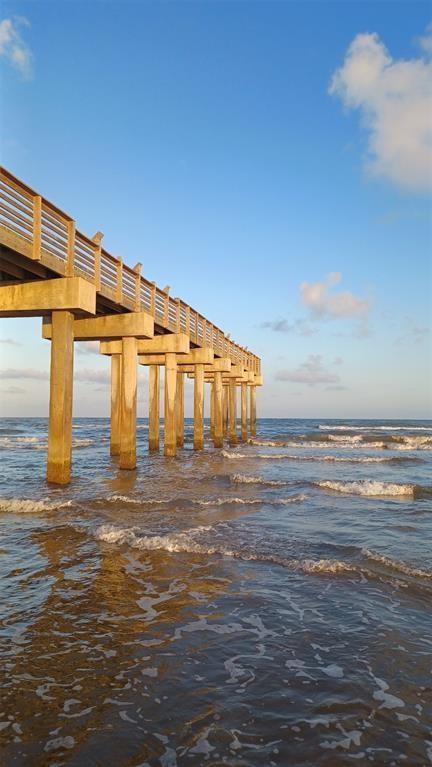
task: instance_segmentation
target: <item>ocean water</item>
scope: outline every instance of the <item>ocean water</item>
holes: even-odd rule
[[[0,763],[6,765],[55,765],[129,767],[200,765],[264,766],[429,765],[432,759],[432,421],[259,420],[255,443],[215,451],[208,440],[203,454],[191,450],[192,422],[186,422],[186,444],[175,460],[147,454],[147,422],[138,423],[138,471],[123,473],[109,456],[109,420],[101,419],[74,420],[74,480],[68,488],[48,487],[44,482],[47,422],[43,419],[3,419],[0,423]]]

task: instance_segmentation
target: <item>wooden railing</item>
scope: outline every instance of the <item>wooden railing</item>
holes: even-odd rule
[[[145,310],[151,314],[157,324],[170,331],[186,333],[195,344],[212,346],[216,354],[230,357],[233,362],[239,364],[256,373],[260,374],[260,358],[227,338],[222,331],[181,300],[170,296],[140,274],[140,270],[135,271],[101,247],[101,235],[95,235],[92,239],[77,230],[73,219],[4,169],[0,167],[0,226],[3,230],[5,244],[31,259],[39,262],[61,276],[79,276],[94,284],[98,293],[126,310],[133,311]]]

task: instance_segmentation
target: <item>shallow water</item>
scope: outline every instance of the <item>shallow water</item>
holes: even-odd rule
[[[432,422],[260,420],[256,444],[195,453],[191,449],[192,423],[186,423],[186,444],[176,460],[147,454],[147,421],[138,422],[139,466],[137,472],[121,472],[109,455],[109,422],[103,419],[74,420],[74,481],[68,489],[49,488],[44,484],[46,425],[45,419],[3,419],[0,423],[0,570],[2,598],[0,612],[0,741],[4,765],[116,765],[127,767],[191,765],[346,765],[350,764],[425,765],[432,763],[432,479]]]

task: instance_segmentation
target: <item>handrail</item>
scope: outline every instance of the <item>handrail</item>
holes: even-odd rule
[[[0,226],[8,230],[13,240],[20,243],[22,252],[31,259],[40,262],[63,276],[79,276],[95,284],[97,292],[131,311],[145,310],[151,314],[159,325],[174,332],[184,331],[195,343],[208,344],[208,339],[217,354],[230,357],[233,361],[260,375],[260,359],[231,340],[216,326],[183,301],[172,297],[140,274],[140,269],[135,270],[101,247],[101,235],[90,238],[76,228],[74,219],[33,190],[4,168],[0,166]]]

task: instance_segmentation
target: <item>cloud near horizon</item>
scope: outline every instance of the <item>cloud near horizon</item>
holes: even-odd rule
[[[432,184],[432,126],[431,122],[432,96],[432,59],[432,25],[428,26],[425,36],[418,40],[424,55],[410,60],[394,60],[376,33],[359,33],[349,45],[342,66],[333,73],[328,92],[338,97],[347,109],[359,110],[368,135],[368,150],[366,169],[371,175],[384,178],[400,187],[414,191],[427,191]]]
[[[31,50],[21,37],[20,29],[23,27],[30,27],[29,21],[23,17],[14,17],[12,18],[6,18],[0,21],[0,56],[10,63],[15,69],[19,71],[24,80],[31,79],[33,70],[33,56]]]
[[[313,318],[320,319],[364,318],[368,313],[370,309],[370,302],[368,299],[357,297],[350,291],[346,290],[335,293],[330,292],[331,288],[343,281],[341,272],[333,272],[326,275],[323,281],[311,282],[302,282],[300,285],[301,300],[311,313]]]
[[[333,373],[324,366],[322,355],[318,354],[310,354],[304,362],[299,365],[296,369],[287,369],[279,370],[275,375],[275,380],[280,381],[293,382],[313,386],[324,383],[331,384],[339,384],[341,379],[339,375]]]

